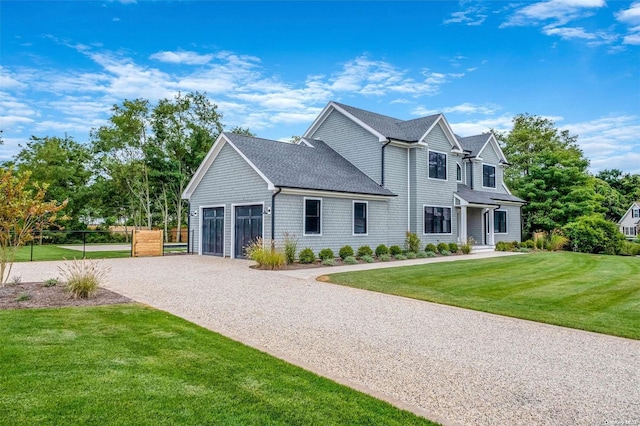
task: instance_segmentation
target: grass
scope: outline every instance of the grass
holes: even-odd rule
[[[348,286],[525,319],[635,339],[640,339],[640,258],[558,252],[532,254],[490,259],[461,261],[366,271],[334,274],[329,276],[331,282]]]
[[[376,399],[294,366],[166,313],[138,305],[131,304],[98,307],[0,311],[3,335],[0,347],[0,424],[21,425],[95,424],[104,425],[128,424],[145,425],[180,424],[333,424],[402,425],[413,424],[434,425],[428,421]]]
[[[79,258],[83,258],[82,246],[79,246],[80,250],[65,249],[54,245],[34,245],[33,250],[33,260],[37,261],[58,260]],[[122,258],[131,256],[130,250],[123,251],[115,251],[85,252],[85,257],[90,259]],[[18,249],[16,255],[16,262],[30,261],[31,257],[31,246],[25,246]]]

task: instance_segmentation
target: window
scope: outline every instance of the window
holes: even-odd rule
[[[640,209],[633,209],[632,212],[632,218],[636,218],[640,217]]]
[[[305,199],[304,212],[304,235],[321,235],[321,199]]]
[[[627,236],[636,236],[637,234],[637,229],[634,227],[624,227],[624,235]]]
[[[484,164],[483,167],[483,187],[495,188],[496,187],[495,176],[495,170],[496,170],[495,166],[488,165]]]
[[[507,212],[503,210],[494,210],[494,233],[507,234]]]
[[[366,202],[353,202],[353,235],[366,235],[368,231],[367,215],[368,203]]]
[[[451,234],[451,208],[447,207],[434,207],[424,206],[424,234]]]
[[[462,180],[462,170],[460,165],[458,163],[456,166],[456,178],[458,182],[461,182]]]
[[[429,169],[428,174],[429,178],[447,180],[447,154],[431,151],[430,150],[428,154],[429,158]]]

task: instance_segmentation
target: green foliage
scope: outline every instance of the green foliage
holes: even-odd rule
[[[22,277],[19,275],[14,275],[11,280],[10,283],[11,285],[16,286],[22,283]]]
[[[273,270],[281,269],[286,263],[286,257],[285,253],[275,248],[273,243],[265,244],[262,238],[258,238],[249,245],[246,249],[246,253],[248,258],[258,263],[258,268]]]
[[[405,240],[405,249],[406,251],[415,252],[420,251],[421,247],[421,241],[419,237],[414,233],[408,232],[407,230]]]
[[[406,260],[407,258],[407,256],[403,254],[400,254],[402,253],[396,255],[393,257],[397,260]]]
[[[440,251],[440,254],[443,256],[450,256],[451,254],[452,253],[447,250],[442,250],[444,251]]]
[[[415,252],[416,257],[421,259],[422,258],[426,258],[428,257],[426,252],[424,251],[420,251],[416,253]]]
[[[378,258],[379,260],[385,262],[390,260],[391,258],[392,257],[388,254],[382,254],[378,256]]]
[[[449,247],[447,243],[443,242],[439,242],[437,246],[437,253],[438,251],[441,255],[443,251],[448,251]]]
[[[375,252],[376,257],[381,257],[379,256],[384,255],[389,254],[389,250],[387,246],[383,244],[381,244],[376,247]]]
[[[100,286],[111,269],[101,267],[97,261],[93,260],[84,259],[82,260],[74,260],[66,263],[58,267],[62,276],[62,280],[66,283],[65,289],[71,293],[72,297],[76,299],[81,298],[91,298],[96,294]]]
[[[45,280],[43,284],[43,287],[52,287],[57,286],[60,282],[58,278],[50,278],[46,280]]]
[[[472,245],[468,243],[467,243],[460,245],[460,249],[463,254],[470,254],[472,249]]]
[[[605,213],[605,218],[610,220],[616,222],[624,215],[629,207],[632,203],[640,200],[640,174],[633,174],[625,173],[617,169],[608,170],[604,169],[595,176],[607,186],[602,185],[596,189],[604,198],[603,205],[607,210]]]
[[[457,253],[459,249],[457,243],[449,243],[449,251],[453,253]]]
[[[530,249],[535,249],[536,247],[536,246],[535,242],[531,239],[525,241],[521,244],[521,248],[522,247]]]
[[[425,251],[426,257],[430,258],[435,257],[436,257],[436,253],[432,251]]]
[[[620,233],[616,224],[608,221],[601,216],[597,215],[581,217],[563,228],[565,235],[569,238],[572,250],[585,253],[593,253],[616,254],[620,252],[624,236]]]
[[[496,243],[495,250],[498,251],[512,251],[514,247],[513,247],[512,243],[503,241],[500,241]]]
[[[568,238],[558,233],[552,233],[549,238],[546,245],[546,249],[550,251],[558,251],[564,249],[569,242]]]
[[[334,253],[330,248],[325,248],[320,251],[318,255],[319,259],[322,261],[329,259],[333,259],[335,258]]]
[[[437,252],[438,250],[435,244],[430,243],[426,245],[425,250],[426,251]]]
[[[322,260],[321,264],[325,266],[334,266],[336,263],[334,258],[332,257],[333,258],[329,258]]]
[[[358,262],[357,259],[353,256],[348,256],[343,259],[344,264],[350,265],[359,263]]]
[[[618,254],[625,256],[636,256],[640,255],[640,244],[635,242],[625,241],[623,241],[620,248],[620,253]]]
[[[344,260],[348,257],[353,256],[354,256],[354,252],[352,247],[348,245],[344,245],[346,246],[341,247],[339,251],[339,257]]]
[[[413,259],[417,258],[417,254],[415,252],[409,251],[405,253],[405,255],[407,259]]]
[[[18,295],[15,299],[16,302],[27,301],[32,299],[32,295],[28,292],[22,292],[18,294]]]
[[[294,263],[296,258],[298,239],[293,235],[285,232],[284,237],[284,249],[285,257],[287,264]]]
[[[392,256],[396,256],[400,254],[403,252],[400,246],[396,245],[393,245],[389,247],[389,254]]]
[[[367,263],[372,263],[376,260],[370,255],[363,255],[362,257],[361,255],[361,260],[362,260]]]
[[[364,246],[360,246],[357,251],[357,256],[358,258],[362,258],[364,256],[372,256],[373,254],[373,252],[370,246],[366,245],[362,245]]]
[[[316,258],[314,253],[312,249],[310,248],[306,248],[302,250],[301,250],[298,256],[299,260],[300,263],[305,264],[309,264],[314,262]]]

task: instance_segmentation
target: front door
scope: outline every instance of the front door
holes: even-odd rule
[[[207,208],[203,209],[202,248],[202,254],[206,255],[223,256],[224,252],[224,207],[217,207],[215,208]]]
[[[252,205],[248,206],[239,206],[235,208],[235,252],[234,254],[236,258],[245,258],[245,248],[258,238],[262,238],[263,230],[262,215],[263,209],[262,205]]]

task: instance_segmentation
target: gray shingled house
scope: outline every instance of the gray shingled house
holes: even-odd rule
[[[503,169],[509,165],[494,136],[486,134],[463,138],[455,135],[442,114],[410,120],[401,120],[330,101],[296,145],[295,144],[225,133],[221,134],[186,188],[183,197],[190,202],[190,249],[200,254],[243,258],[243,248],[255,238],[282,240],[285,233],[296,236],[299,248],[310,247],[316,252],[327,247],[336,251],[346,243],[352,246],[403,245],[407,230],[416,233],[424,243],[462,242],[472,237],[478,247],[492,248],[497,241],[521,240],[521,207],[525,202],[510,193],[503,181]]]

